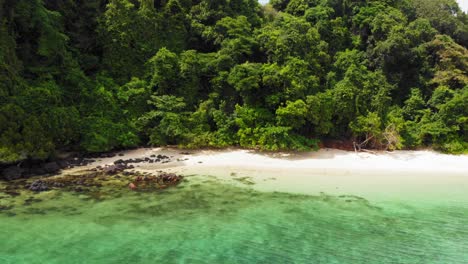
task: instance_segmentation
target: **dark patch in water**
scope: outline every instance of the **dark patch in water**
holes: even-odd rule
[[[18,214],[11,212],[7,212],[5,215],[9,217],[14,217]]]
[[[35,208],[32,208],[28,209],[24,211],[26,214],[35,215],[45,215],[47,214],[47,210],[43,209]]]
[[[23,204],[25,206],[30,206],[35,203],[38,203],[44,201],[41,199],[36,198],[32,197],[30,197],[26,199]]]
[[[12,209],[15,207],[12,205],[0,205],[0,212],[5,211],[7,211]]]

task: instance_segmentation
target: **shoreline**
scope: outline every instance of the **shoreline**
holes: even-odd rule
[[[320,169],[337,170],[341,169],[361,171],[380,169],[384,171],[405,171],[420,172],[425,171],[432,172],[436,171],[443,172],[468,172],[468,166],[462,163],[468,164],[468,154],[446,154],[430,149],[386,151],[381,150],[361,152],[357,152],[340,148],[322,148],[317,151],[281,151],[273,152],[231,147],[220,149],[205,148],[197,149],[182,149],[175,146],[167,146],[163,147],[141,147],[124,150],[99,153],[87,155],[78,154],[73,152],[60,154],[59,158],[47,161],[29,160],[18,163],[4,164],[0,168],[0,180],[8,178],[7,174],[2,174],[12,167],[16,169],[13,179],[28,178],[39,176],[51,176],[78,168],[87,168],[100,165],[110,165],[115,161],[122,158],[143,158],[147,153],[168,154],[178,159],[190,157],[199,158],[201,162],[208,161],[215,166],[222,166],[243,165],[267,168],[268,167],[293,168],[298,167],[305,169]],[[182,165],[199,165],[189,161]],[[33,167],[22,167],[23,162],[28,165]],[[221,162],[229,158],[229,162]],[[437,162],[440,158],[443,162]],[[437,163],[433,164],[434,158]],[[426,165],[431,162],[431,166]],[[26,174],[21,176],[18,174]]]
[[[373,153],[348,151],[333,149],[323,149],[313,152],[279,152],[271,153],[240,149],[208,150],[188,150],[173,148],[140,148],[121,152],[123,156],[99,159],[81,168],[96,166],[109,165],[118,159],[143,158],[150,155],[159,154],[171,156],[174,161],[164,164],[157,163],[153,164],[144,163],[136,166],[135,170],[162,169],[174,169],[193,166],[200,169],[211,167],[236,167],[242,169],[280,169],[325,170],[342,170],[350,172],[371,172],[390,173],[399,172],[434,173],[453,173],[468,176],[468,155],[459,155],[443,154],[429,150],[382,152]]]
[[[411,199],[416,198],[420,201],[424,201],[429,196],[442,201],[459,200],[466,196],[468,188],[468,155],[461,156],[442,154],[431,151],[403,151],[376,153],[358,153],[333,149],[323,149],[316,152],[288,152],[268,153],[238,149],[216,150],[194,150],[190,151],[172,148],[155,148],[151,149],[138,149],[124,152],[124,159],[140,158],[156,154],[171,156],[172,162],[163,164],[159,163],[151,164],[147,163],[135,164],[135,172],[150,173],[157,171],[179,174],[185,176],[210,176],[229,184],[233,184],[268,192],[273,191],[317,195],[324,193],[336,195],[358,195],[368,198],[382,199],[399,197],[403,199]],[[88,166],[103,166],[111,164],[120,157],[115,157],[101,160]]]
[[[28,180],[74,175],[119,163],[119,160],[147,160],[151,157],[162,155],[169,157],[167,162],[129,162],[126,171],[133,173],[151,175],[155,173],[171,173],[189,178],[193,176],[215,178],[225,183],[238,185],[261,191],[273,191],[317,195],[324,193],[335,195],[356,195],[368,198],[418,198],[421,202],[429,196],[445,201],[461,201],[468,193],[468,155],[461,156],[442,154],[432,151],[403,151],[370,153],[338,150],[334,149],[324,149],[314,152],[281,152],[269,153],[239,149],[211,150],[190,150],[167,148],[141,148],[119,152],[119,154],[103,158],[98,158],[82,166],[62,170],[59,174],[34,177]]]

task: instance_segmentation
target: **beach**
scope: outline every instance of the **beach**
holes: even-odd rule
[[[120,158],[130,159],[141,158],[155,154],[167,155],[173,157],[171,162],[163,164],[159,163],[152,164],[144,163],[136,165],[135,170],[143,172],[153,172],[159,170],[185,175],[210,175],[229,183],[244,182],[250,183],[251,187],[263,191],[280,191],[307,194],[316,194],[322,192],[334,194],[341,194],[352,193],[376,198],[396,195],[412,198],[418,197],[424,199],[428,193],[433,196],[441,195],[443,198],[449,190],[454,195],[463,195],[468,189],[468,155],[447,155],[428,150],[420,151],[396,151],[392,152],[358,153],[333,149],[322,149],[318,151],[306,152],[284,152],[272,153],[238,149],[218,150],[183,150],[171,148],[145,148],[125,152],[123,157],[107,158],[92,164],[89,166],[108,165]]]

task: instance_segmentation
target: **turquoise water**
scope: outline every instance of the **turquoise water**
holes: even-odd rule
[[[256,191],[250,186],[233,185],[208,177],[187,177],[186,181],[177,187],[154,193],[137,193],[126,190],[102,190],[100,194],[87,195],[53,191],[37,195],[25,194],[14,198],[0,193],[1,204],[0,217],[0,263],[237,263],[468,263],[468,204],[468,200],[451,203],[428,202],[420,203],[416,201],[385,201],[373,202],[351,194],[334,196],[325,194],[309,195]]]

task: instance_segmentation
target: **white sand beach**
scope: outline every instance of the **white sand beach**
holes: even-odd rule
[[[360,153],[331,149],[322,149],[316,152],[285,152],[269,153],[238,149],[216,150],[184,150],[169,148],[143,148],[124,152],[124,157],[105,158],[90,165],[91,166],[111,164],[119,158],[127,159],[142,158],[155,154],[167,155],[172,157],[172,161],[164,164],[158,163],[144,163],[136,164],[136,170],[150,172],[161,170],[172,172],[188,176],[193,175],[201,175],[214,176],[222,180],[233,183],[248,185],[255,189],[269,191],[283,191],[310,194],[317,194],[321,192],[337,194],[343,194],[350,193],[382,197],[399,195],[403,198],[407,196],[436,196],[451,191],[454,200],[458,194],[462,195],[468,193],[468,155],[448,155],[430,151],[403,151],[367,153]]]

